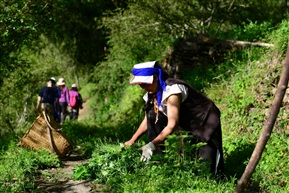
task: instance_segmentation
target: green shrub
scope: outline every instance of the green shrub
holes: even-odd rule
[[[288,20],[285,20],[281,22],[279,26],[276,27],[274,31],[273,31],[269,37],[269,39],[275,46],[274,50],[277,52],[281,53],[286,51],[288,46],[288,35],[285,35],[289,33],[289,24]]]
[[[227,39],[235,40],[239,40],[255,42],[256,41],[261,41],[270,34],[273,30],[274,29],[271,23],[267,21],[262,23],[254,22],[250,21],[252,22],[246,23],[244,22],[242,26],[235,26],[230,30],[226,32],[223,32],[217,35],[217,38],[229,40]]]
[[[197,146],[185,145],[183,146],[180,142],[180,136],[173,135],[168,138],[165,145],[167,152],[163,155],[154,155],[148,164],[140,161],[141,152],[135,148],[138,146],[145,144],[141,141],[134,147],[129,147],[123,148],[118,145],[112,145],[104,144],[97,147],[88,163],[76,167],[74,171],[74,179],[92,179],[97,184],[104,184],[106,185],[105,189],[113,192],[164,192],[203,191],[210,188],[217,190],[221,192],[225,192],[232,189],[233,183],[230,182],[223,186],[216,187],[218,180],[213,178],[209,172],[209,167],[207,163],[200,160],[195,157],[195,154],[188,154],[193,148],[197,148]],[[184,151],[180,152],[179,148],[181,145]],[[184,152],[188,152],[185,157]]]
[[[8,150],[0,154],[0,167],[1,175],[0,184],[1,184],[0,188],[0,192],[10,192],[14,193],[25,192],[31,192],[34,188],[34,181],[37,170],[41,168],[41,169],[55,167],[60,167],[60,161],[57,155],[49,153],[47,150],[43,150],[35,151],[23,148],[16,147],[16,144],[11,144],[8,149]]]

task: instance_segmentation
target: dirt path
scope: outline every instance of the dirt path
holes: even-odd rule
[[[88,160],[83,159],[81,155],[73,152],[68,159],[62,161],[62,166],[59,168],[51,168],[38,171],[39,175],[36,177],[36,181],[37,193],[46,193],[44,192],[51,193],[89,193],[98,188],[89,181],[79,180],[73,180],[73,169],[77,166],[87,162]],[[79,120],[83,119],[84,117],[89,116],[91,112],[89,110],[88,105],[88,101],[83,103],[83,109],[80,110],[79,115]],[[101,191],[96,191],[99,192]]]
[[[91,116],[92,114],[92,113],[89,107],[89,103],[90,99],[89,99],[85,101],[84,100],[83,107],[81,110],[80,108],[78,120],[80,121],[86,118],[87,117]]]
[[[78,180],[73,180],[73,168],[76,166],[87,162],[87,160],[81,159],[83,158],[79,155],[74,153],[72,153],[69,158],[66,159],[68,160],[62,161],[62,167],[60,168],[52,168],[43,170],[39,170],[39,176],[37,180],[36,179],[37,192],[40,193],[48,192],[51,193],[87,193],[91,192],[92,188],[93,187],[91,182],[90,181]]]

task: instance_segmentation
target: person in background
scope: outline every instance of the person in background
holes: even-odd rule
[[[59,101],[59,99],[57,91],[53,86],[54,79],[49,79],[47,82],[47,86],[42,87],[38,95],[36,109],[38,113],[41,105],[41,110],[45,112],[48,116],[50,120],[53,119],[54,119],[54,102],[58,103]]]
[[[145,106],[145,116],[134,135],[129,140],[125,142],[125,146],[130,146],[146,132],[148,136],[148,143],[140,148],[142,151],[141,161],[149,161],[154,152],[159,153],[163,151],[160,147],[164,142],[167,136],[176,131],[186,131],[195,137],[195,141],[191,143],[206,142],[206,145],[200,148],[198,152],[199,157],[208,160],[210,163],[210,169],[212,173],[222,177],[224,168],[221,125],[220,116],[220,112],[216,105],[208,98],[204,95],[185,82],[181,80],[166,77],[161,67],[159,66],[157,61],[135,64],[132,70],[133,77],[130,82],[132,84],[137,84],[148,93],[144,94]]]
[[[84,107],[82,106],[83,100],[81,95],[78,91],[77,85],[76,84],[72,84],[71,88],[69,92],[70,96],[70,106],[69,110],[70,114],[70,120],[77,120],[78,118],[79,113],[79,109],[81,109]]]
[[[58,122],[59,124],[60,120],[60,109],[59,102],[58,104],[55,100],[54,105],[54,117],[57,123]],[[60,90],[58,86],[56,86],[56,79],[53,77],[51,77],[51,79],[53,82],[52,81],[52,86],[56,89],[58,94],[58,98],[60,98]]]
[[[65,87],[65,82],[64,78],[59,78],[58,82],[57,83],[58,88],[59,86],[60,94],[59,102],[60,108],[60,125],[63,125],[66,119],[68,113],[67,109],[69,106],[70,97],[69,96],[69,90],[66,85]]]

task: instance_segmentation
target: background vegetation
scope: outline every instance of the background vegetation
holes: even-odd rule
[[[53,1],[5,0],[0,2],[0,37],[0,101],[2,110],[0,112],[0,171],[0,190],[4,192],[32,192],[36,188],[34,182],[37,169],[48,167],[60,167],[60,159],[44,151],[35,152],[17,147],[18,137],[23,135],[35,118],[34,109],[38,92],[50,77],[64,77],[69,85],[77,83],[91,113],[79,122],[66,122],[64,129],[75,146],[81,146],[77,150],[90,159],[89,163],[75,168],[75,179],[90,179],[97,183],[106,184],[105,189],[114,192],[191,192],[232,192],[248,161],[267,117],[281,71],[287,46],[289,26],[287,1],[263,1],[191,0],[172,1],[168,0],[126,0],[103,1],[95,0],[69,1],[61,0]],[[165,64],[181,41],[195,37],[201,34],[225,40],[261,41],[274,44],[274,48],[249,47],[236,51],[229,51],[213,64],[201,63],[193,63],[181,72],[180,77],[208,95],[221,108],[224,142],[226,177],[223,181],[211,177],[201,161],[191,156],[185,156],[198,147],[180,147],[174,134],[167,141],[168,153],[163,157],[155,157],[152,163],[147,165],[139,161],[139,153],[134,149],[146,142],[143,137],[136,146],[131,148],[121,148],[118,144],[127,140],[136,129],[143,115],[142,108],[142,91],[137,87],[129,86],[130,69],[134,64],[155,59]],[[250,182],[248,189],[257,192],[289,192],[287,158],[289,141],[288,136],[288,99],[285,98],[273,133],[260,162]],[[187,154],[174,153],[181,148]]]

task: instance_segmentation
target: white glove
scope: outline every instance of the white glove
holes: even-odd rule
[[[153,151],[155,150],[155,145],[151,142],[149,142],[149,143],[145,145],[138,149],[141,150],[142,150],[142,152],[141,161],[145,162],[150,160],[152,155],[153,155]]]

